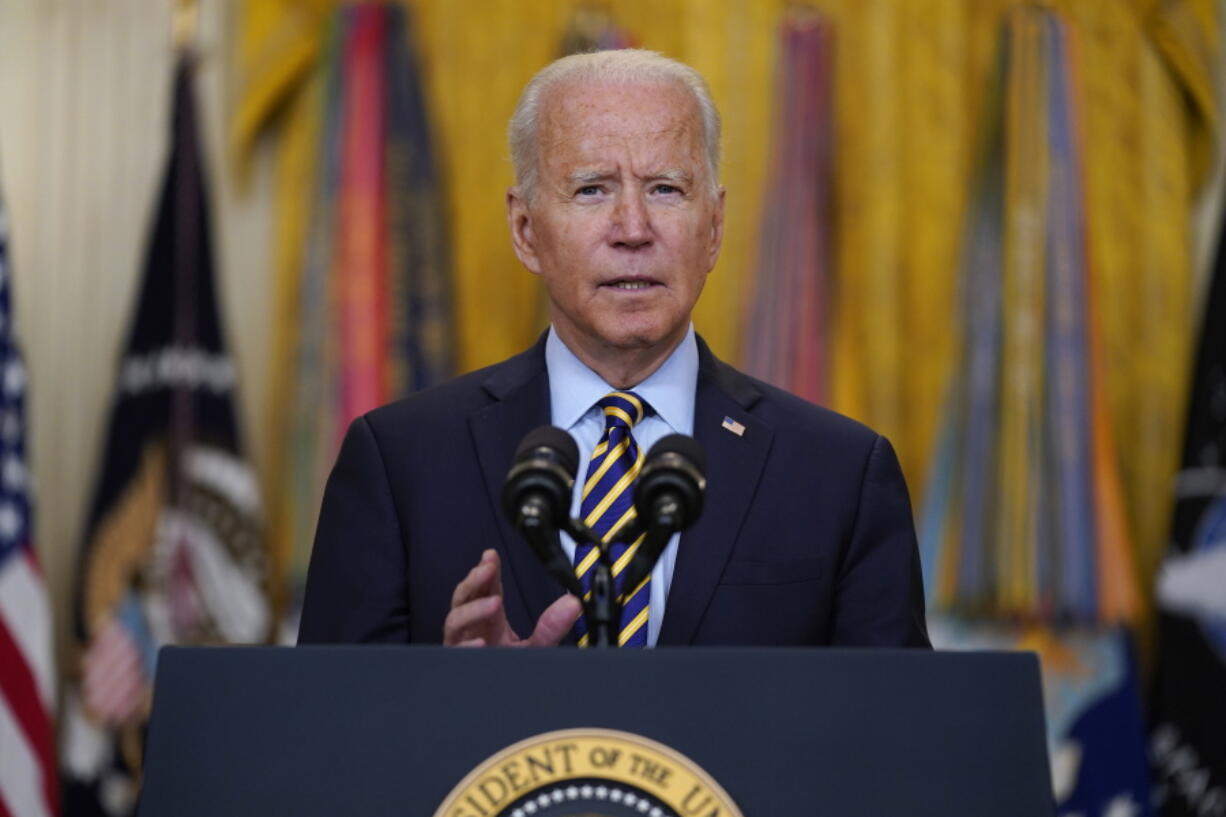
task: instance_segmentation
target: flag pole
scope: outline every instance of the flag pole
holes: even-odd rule
[[[172,43],[177,53],[186,53],[193,49],[197,36],[199,13],[199,0],[176,0],[172,20]]]

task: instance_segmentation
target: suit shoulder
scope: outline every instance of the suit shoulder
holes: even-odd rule
[[[760,393],[760,399],[752,411],[781,433],[798,433],[806,436],[815,435],[845,440],[854,445],[871,447],[880,435],[870,427],[847,416],[799,397],[787,391],[748,375],[740,374]]]
[[[508,361],[503,362],[472,371],[445,382],[419,391],[376,408],[366,413],[363,418],[376,430],[409,426],[436,429],[464,419],[468,414],[493,402],[493,398],[486,389],[486,385],[494,375],[507,365]]]
[[[700,378],[716,388],[787,439],[792,439],[798,442],[822,442],[841,441],[852,448],[868,452],[881,436],[868,426],[830,409],[818,405],[743,372],[713,355],[707,345],[699,337]]]
[[[810,402],[777,387],[745,375],[745,381],[759,392],[758,399],[750,410],[751,414],[769,426],[775,435],[774,450],[791,473],[802,473],[813,467],[824,473],[833,471],[862,478],[875,467],[884,467],[889,474],[899,471],[897,456],[889,440],[867,425],[830,409]]]

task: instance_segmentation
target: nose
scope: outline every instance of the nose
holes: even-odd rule
[[[611,239],[614,246],[636,249],[649,245],[652,240],[652,228],[650,214],[641,191],[633,189],[623,189],[616,200],[613,216],[614,220]]]

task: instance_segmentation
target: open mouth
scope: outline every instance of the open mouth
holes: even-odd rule
[[[602,286],[611,288],[622,291],[643,291],[660,285],[654,281],[646,280],[618,280],[603,284]]]

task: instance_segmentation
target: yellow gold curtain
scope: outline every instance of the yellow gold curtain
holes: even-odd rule
[[[838,99],[833,406],[880,429],[895,441],[913,490],[920,495],[953,350],[959,244],[979,106],[1004,10],[1017,0],[826,0],[809,3],[834,20]],[[1108,390],[1123,471],[1125,499],[1139,551],[1143,586],[1148,586],[1167,528],[1170,480],[1178,457],[1189,343],[1194,328],[1190,206],[1211,162],[1217,120],[1212,79],[1218,48],[1214,0],[1050,1],[1077,29],[1082,61],[1094,295],[1103,330]],[[467,369],[494,362],[528,345],[538,330],[536,280],[517,265],[507,238],[502,194],[511,178],[503,131],[520,87],[555,54],[576,0],[474,0],[445,3],[412,0],[413,27],[444,167],[453,236],[461,365]],[[725,250],[696,312],[696,324],[717,353],[735,362],[738,357],[743,295],[753,269],[769,147],[777,23],[793,4],[780,0],[627,0],[601,4],[645,46],[687,61],[707,77],[725,118],[723,181],[729,193]],[[261,135],[278,141],[281,173],[276,264],[281,304],[291,304],[305,226],[304,191],[313,161],[310,66],[319,47],[331,0],[247,0],[239,16],[240,85],[233,130],[239,162]],[[274,371],[292,346],[292,322],[286,305]],[[269,424],[278,423],[275,399]]]

